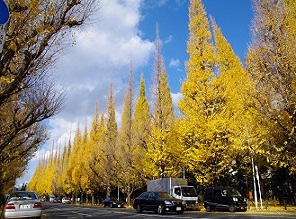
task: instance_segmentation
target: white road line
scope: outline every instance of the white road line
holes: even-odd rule
[[[80,215],[84,216],[91,217],[92,215],[78,212],[75,213]],[[72,212],[74,213],[76,212]]]
[[[131,216],[140,217],[138,216],[149,217],[155,217],[155,214],[138,214],[140,213],[136,214],[131,212],[126,212],[112,211],[112,213],[119,214],[126,214]],[[180,215],[176,215],[167,214],[163,215],[157,215],[157,217],[168,218],[168,215],[170,218],[174,218],[191,219],[195,217],[184,216],[180,217]],[[201,218],[200,216],[199,219],[210,219],[212,218],[205,217]]]

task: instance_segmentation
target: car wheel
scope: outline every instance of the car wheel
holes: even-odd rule
[[[211,212],[211,206],[209,205],[206,206],[206,211],[209,212]]]
[[[230,213],[231,212],[235,212],[235,210],[236,210],[234,205],[230,205],[229,208]]]
[[[158,214],[162,215],[160,214],[164,214],[164,207],[161,203],[160,206],[159,204],[157,210]]]
[[[143,211],[142,207],[138,204],[136,209],[137,213],[141,213]]]
[[[103,205],[104,209],[106,206],[105,202]]]

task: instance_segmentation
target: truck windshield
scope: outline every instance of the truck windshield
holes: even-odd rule
[[[182,195],[185,197],[197,197],[197,195],[196,191],[194,187],[182,187]]]

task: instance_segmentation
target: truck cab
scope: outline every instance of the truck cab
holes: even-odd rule
[[[173,186],[171,194],[174,197],[178,199],[181,199],[186,206],[186,208],[192,208],[196,207],[198,203],[197,198],[197,193],[194,187],[192,186]]]
[[[186,207],[188,209],[197,207],[198,201],[197,193],[195,188],[193,186],[189,186],[187,180],[188,179],[178,178],[173,178],[169,177],[171,178],[163,178],[152,180],[148,180],[147,185],[147,191],[159,191],[166,192],[173,196],[173,197],[177,199],[182,200],[182,202]]]

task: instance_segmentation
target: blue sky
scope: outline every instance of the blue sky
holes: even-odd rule
[[[144,37],[152,41],[155,39],[155,24],[158,23],[161,40],[163,41],[163,53],[165,57],[166,66],[172,91],[175,93],[180,91],[180,78],[185,78],[185,68],[184,64],[188,57],[186,49],[189,31],[188,30],[188,14],[189,0],[168,0],[158,1],[148,0],[146,4],[141,11],[144,18],[140,23],[139,29],[144,32]],[[247,51],[247,47],[250,42],[250,28],[252,16],[252,0],[202,0],[208,16],[212,16],[222,30],[222,32],[232,46],[236,54],[243,60]],[[174,65],[174,63],[179,63],[179,65]]]
[[[23,177],[17,181],[17,185],[28,182],[36,168],[37,160],[49,153],[51,145],[64,145],[75,131],[78,124],[82,127],[86,124],[90,124],[93,116],[96,101],[98,102],[100,113],[104,113],[111,77],[113,82],[116,96],[116,116],[119,126],[121,118],[130,62],[132,60],[135,77],[135,93],[138,94],[139,75],[143,72],[145,76],[147,98],[150,98],[152,79],[152,70],[156,22],[159,26],[159,33],[163,44],[162,51],[165,59],[165,63],[174,104],[176,104],[180,96],[181,81],[186,78],[185,62],[188,58],[187,50],[188,30],[188,14],[189,0],[102,0],[102,7],[92,19],[89,25],[75,33],[75,45],[67,49],[57,64],[51,71],[55,78],[57,85],[66,89],[67,93],[64,110],[53,118],[47,121],[50,129],[50,140],[36,153],[36,157],[31,161],[27,171]],[[213,17],[237,55],[243,60],[251,40],[250,35],[250,28],[252,16],[252,0],[203,0],[207,15]]]

